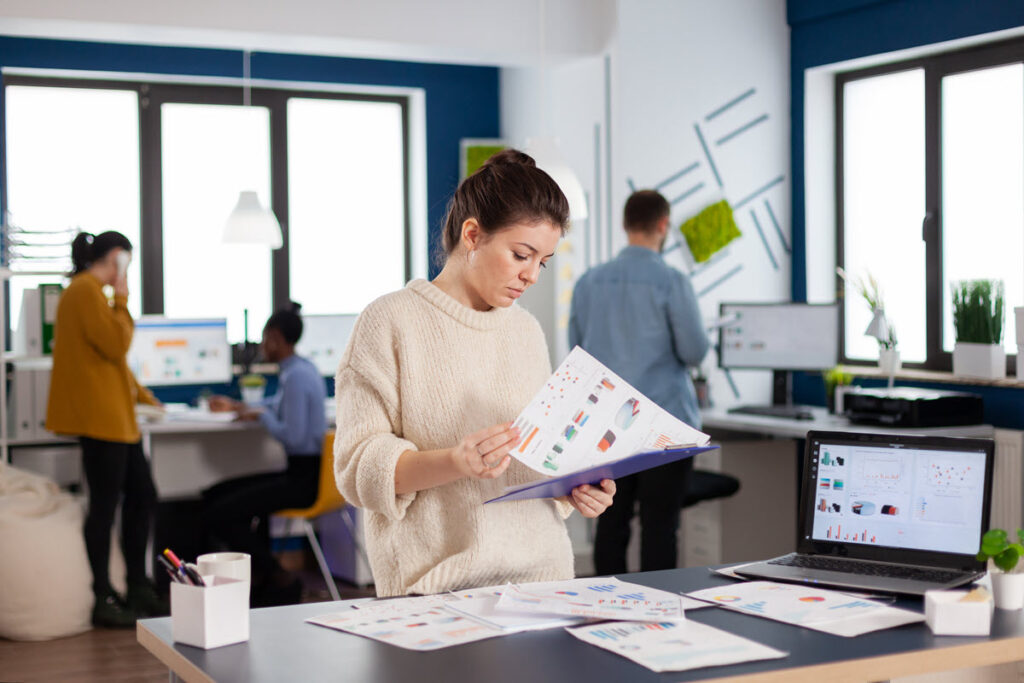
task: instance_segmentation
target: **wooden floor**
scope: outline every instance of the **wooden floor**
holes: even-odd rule
[[[42,642],[16,642],[0,638],[0,682],[39,683],[143,682],[168,681],[168,671],[163,664],[137,643],[135,629],[95,629],[77,636]],[[303,602],[316,602],[330,600],[325,585],[320,575],[307,572],[302,573],[305,588]],[[342,599],[372,596],[374,591],[338,583]]]

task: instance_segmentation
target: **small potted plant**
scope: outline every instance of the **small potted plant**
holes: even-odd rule
[[[263,399],[265,391],[266,380],[262,375],[253,373],[243,375],[239,379],[239,384],[242,401],[248,405],[252,405],[258,403]]]
[[[853,379],[853,375],[844,371],[841,365],[835,367],[823,373],[826,395],[828,409],[830,413],[839,413],[843,412],[842,397],[843,391],[840,387],[845,387],[851,383]]]
[[[1005,351],[1002,345],[1004,304],[1003,283],[999,280],[982,280],[958,281],[952,285],[952,307],[956,341],[953,353],[953,375],[992,379],[1005,379],[1006,367]]]
[[[979,561],[988,561],[993,590],[993,596],[996,607],[1004,609],[1024,609],[1024,572],[1020,571],[1019,560],[1024,551],[1024,529],[1017,529],[1017,538],[1015,542],[1011,542],[1009,535],[1004,529],[991,529],[982,536],[981,548],[977,556]]]
[[[859,277],[855,280],[851,279],[843,268],[839,267],[837,273],[843,282],[852,286],[866,303],[872,315],[872,319],[864,335],[875,337],[879,346],[879,369],[892,376],[901,369],[901,363],[896,329],[885,313],[885,308],[881,288],[878,282],[869,271],[866,275],[866,279]]]

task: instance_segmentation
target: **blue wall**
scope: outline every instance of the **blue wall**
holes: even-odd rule
[[[459,139],[467,137],[499,137],[499,72],[498,68],[255,52],[251,56],[251,78],[307,82],[423,88],[426,93],[427,163],[427,196],[430,254],[440,242],[440,227],[448,199],[459,181]],[[9,37],[0,36],[0,67],[43,68],[242,78],[243,52],[234,50],[115,44]]]
[[[806,227],[804,211],[804,70],[816,66],[1007,29],[1024,25],[1024,2],[1004,0],[787,0],[787,18],[791,31],[790,60],[791,93],[792,243],[792,296],[794,301],[806,301]],[[1024,407],[1021,390],[977,387],[972,390],[985,396],[986,420],[1001,427],[1024,429]],[[821,379],[811,374],[794,378],[794,392],[798,401],[823,404],[824,394]],[[965,389],[959,385],[945,388]]]

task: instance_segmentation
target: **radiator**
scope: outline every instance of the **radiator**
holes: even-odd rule
[[[1022,495],[1024,495],[1024,467],[1021,462],[1024,458],[1024,431],[996,429],[995,434],[995,462],[993,476],[993,491],[992,495],[990,528],[1003,528],[1013,534],[1017,528],[1024,526],[1024,510],[1022,510]]]

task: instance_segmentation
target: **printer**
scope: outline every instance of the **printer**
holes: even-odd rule
[[[878,388],[851,387],[843,395],[844,412],[852,423],[873,424],[894,427],[935,427],[983,424],[983,400],[980,395],[963,392],[904,387]]]

